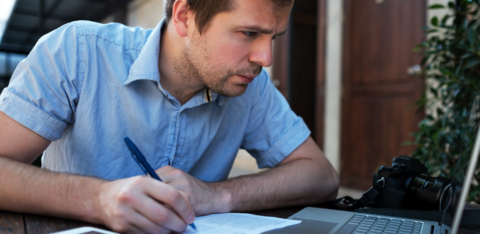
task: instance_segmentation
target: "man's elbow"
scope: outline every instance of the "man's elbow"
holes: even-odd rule
[[[338,194],[340,183],[340,179],[338,174],[334,169],[331,176],[330,175],[330,180],[327,182],[326,189],[331,192],[327,193],[326,200],[328,201],[336,199]]]
[[[333,167],[329,167],[328,169],[324,168],[323,171],[325,173],[321,173],[319,180],[320,182],[318,188],[319,197],[320,197],[324,198],[320,200],[321,203],[336,199],[337,197],[340,183],[340,179],[338,174]]]

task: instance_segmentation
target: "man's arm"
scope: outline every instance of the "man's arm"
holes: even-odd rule
[[[306,141],[295,150],[278,165],[274,168],[255,174],[243,176],[216,183],[205,183],[186,174],[177,169],[168,166],[157,170],[161,178],[167,183],[191,195],[190,201],[197,215],[236,211],[245,211],[266,209],[278,207],[304,205],[324,202],[335,199],[338,191],[339,181],[339,176],[310,136]]]
[[[193,222],[193,211],[188,202],[188,195],[182,193],[170,186],[145,176],[141,176],[109,182],[93,178],[52,172],[29,165],[50,143],[49,141],[0,112],[0,210],[49,215],[82,220],[94,223],[102,223],[119,232],[152,232],[181,231],[186,227],[186,223]],[[167,204],[170,208],[165,207],[160,203]]]

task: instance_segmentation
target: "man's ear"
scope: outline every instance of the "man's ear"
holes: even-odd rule
[[[177,33],[180,37],[186,37],[188,34],[188,29],[190,17],[192,16],[190,10],[189,6],[186,0],[176,0],[173,6],[172,13],[172,18],[173,24]]]

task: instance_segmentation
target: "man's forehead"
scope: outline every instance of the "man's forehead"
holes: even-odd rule
[[[272,6],[273,7],[280,9],[283,8],[287,8],[292,7],[295,1],[293,0],[253,0],[254,3],[259,4],[266,3]],[[250,0],[230,0],[232,4],[232,6],[236,6],[236,4],[240,3],[244,3]]]
[[[271,0],[236,0],[236,1],[232,10],[228,12],[224,12],[229,18],[233,19],[232,24],[234,28],[252,29],[250,30],[269,34],[273,32],[273,30],[278,30],[277,34],[284,34],[292,6],[289,6],[280,8]]]
[[[277,2],[276,4],[274,0],[232,0],[232,7],[230,10],[231,13],[254,14],[256,13],[276,15],[278,17],[282,17],[286,15],[289,15],[292,8],[293,4],[285,6],[279,7]],[[291,2],[293,3],[293,0]]]

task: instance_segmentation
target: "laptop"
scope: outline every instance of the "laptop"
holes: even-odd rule
[[[312,233],[319,234],[348,234],[353,233],[357,234],[398,233],[433,234],[444,234],[457,233],[459,228],[465,204],[479,156],[480,148],[480,133],[478,126],[480,118],[480,96],[477,96],[472,107],[468,126],[470,130],[466,131],[463,138],[468,137],[472,138],[476,135],[472,150],[472,146],[468,146],[463,149],[459,155],[449,188],[449,194],[446,203],[437,214],[438,220],[434,221],[399,217],[366,213],[354,212],[308,207],[292,215],[289,219],[302,220],[300,224],[280,229],[265,232],[264,234],[308,234]]]

